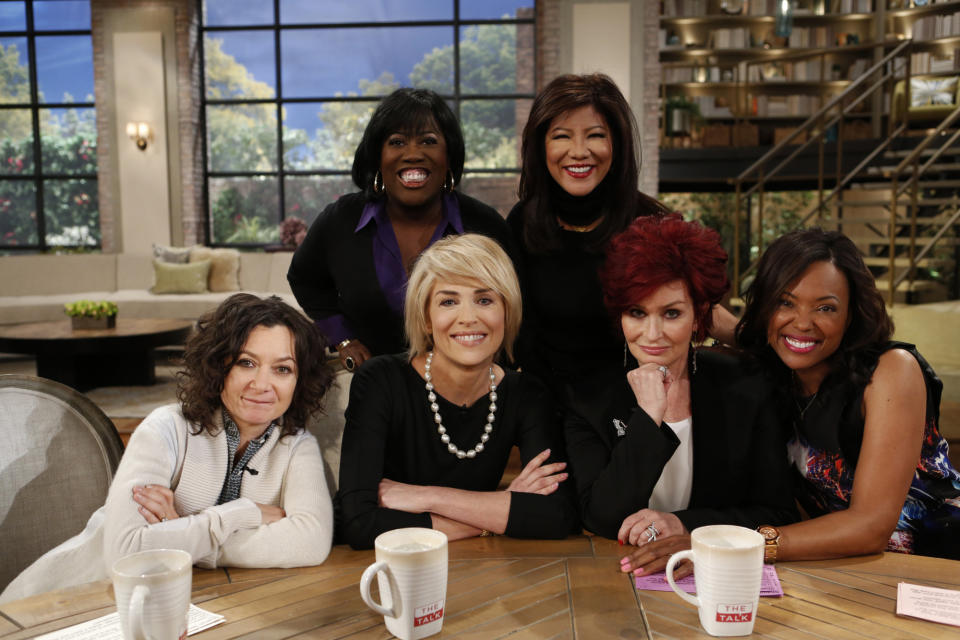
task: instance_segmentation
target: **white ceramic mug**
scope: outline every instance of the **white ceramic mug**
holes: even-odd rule
[[[443,622],[448,570],[447,536],[442,532],[424,528],[402,528],[380,534],[375,540],[376,561],[364,571],[360,584],[361,597],[366,605],[383,616],[388,631],[401,640],[416,640],[440,632]],[[370,594],[370,582],[377,575],[381,604],[374,602]]]
[[[170,549],[158,549],[133,553],[117,560],[112,566],[112,576],[121,629],[125,640],[183,640],[187,634],[187,620],[192,584],[192,557],[187,551]]]
[[[701,625],[711,636],[739,636],[751,634],[756,617],[762,576],[764,552],[764,539],[758,532],[742,527],[730,525],[711,525],[695,529],[691,535],[691,549],[673,554],[666,565],[666,577],[673,590],[683,599],[698,608]],[[672,575],[677,561],[690,558],[693,562],[697,593],[696,598],[678,588]]]

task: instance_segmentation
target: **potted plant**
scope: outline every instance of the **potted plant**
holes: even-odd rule
[[[665,131],[667,136],[684,136],[691,135],[696,127],[702,122],[702,117],[699,104],[681,95],[674,95],[667,99],[665,105]]]
[[[66,315],[70,317],[73,329],[109,329],[115,327],[118,308],[115,303],[107,301],[78,300],[64,305]]]

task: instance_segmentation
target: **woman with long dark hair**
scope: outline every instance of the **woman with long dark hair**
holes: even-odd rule
[[[801,478],[797,497],[812,519],[781,528],[764,526],[760,531],[768,538],[768,555],[781,559],[814,559],[874,553],[886,550],[960,558],[960,475],[949,462],[946,442],[938,430],[941,382],[913,345],[891,340],[893,325],[874,279],[853,242],[841,233],[811,229],[789,233],[771,244],[759,262],[756,278],[746,293],[747,307],[738,328],[738,342],[762,363],[779,390],[782,421],[793,428],[787,451]]]

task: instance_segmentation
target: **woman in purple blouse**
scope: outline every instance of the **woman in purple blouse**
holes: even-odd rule
[[[508,232],[503,218],[492,208],[454,190],[462,175],[465,152],[462,132],[455,116],[442,98],[430,90],[401,88],[382,100],[371,118],[355,154],[351,177],[362,192],[345,195],[327,207],[317,218],[293,258],[287,277],[300,305],[335,346],[343,365],[351,371],[373,355],[402,352],[406,347],[403,325],[404,291],[411,266],[422,251],[444,236],[472,232],[489,236],[508,248]]]

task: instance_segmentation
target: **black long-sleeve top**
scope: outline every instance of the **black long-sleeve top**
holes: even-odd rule
[[[450,487],[474,491],[496,491],[513,446],[517,445],[524,464],[548,447],[552,452],[548,463],[562,460],[562,445],[550,427],[552,410],[545,387],[533,377],[508,370],[497,389],[498,400],[493,432],[483,451],[473,459],[457,459],[440,440],[422,378],[403,355],[388,355],[373,358],[357,371],[352,382],[341,451],[339,490],[337,494],[339,537],[356,549],[371,548],[378,533],[402,527],[431,527],[430,513],[409,513],[378,506],[378,485],[382,478],[417,485]],[[562,538],[574,532],[579,525],[569,480],[550,496],[512,492],[506,535],[525,538]],[[469,407],[456,406],[438,395],[439,411],[452,442],[465,450],[479,442],[490,406],[486,394]]]
[[[797,521],[792,479],[786,456],[785,434],[777,422],[767,388],[760,376],[747,375],[735,357],[700,349],[697,356],[697,371],[691,374],[693,480],[689,506],[675,514],[689,531],[707,524],[733,524],[753,528],[763,524],[780,525]],[[566,444],[585,528],[608,538],[615,538],[625,517],[648,506],[650,494],[680,441],[668,425],[655,423],[639,406],[622,370],[593,378],[580,396],[568,400],[570,410],[565,419]],[[619,437],[612,421],[616,418],[627,424],[625,436]]]
[[[296,299],[307,315],[316,321],[342,315],[342,326],[349,327],[349,336],[330,335],[331,343],[335,344],[346,337],[359,340],[375,355],[400,352],[406,348],[402,310],[391,307],[380,285],[374,260],[373,245],[378,226],[372,223],[356,229],[368,200],[362,193],[346,194],[323,210],[311,226],[303,242],[293,256],[287,277]],[[478,233],[496,239],[510,254],[512,243],[504,219],[493,209],[477,200],[456,192],[452,195],[459,207],[459,217],[464,233]],[[405,281],[403,274],[395,274],[400,281]],[[444,233],[456,232],[451,225]]]

